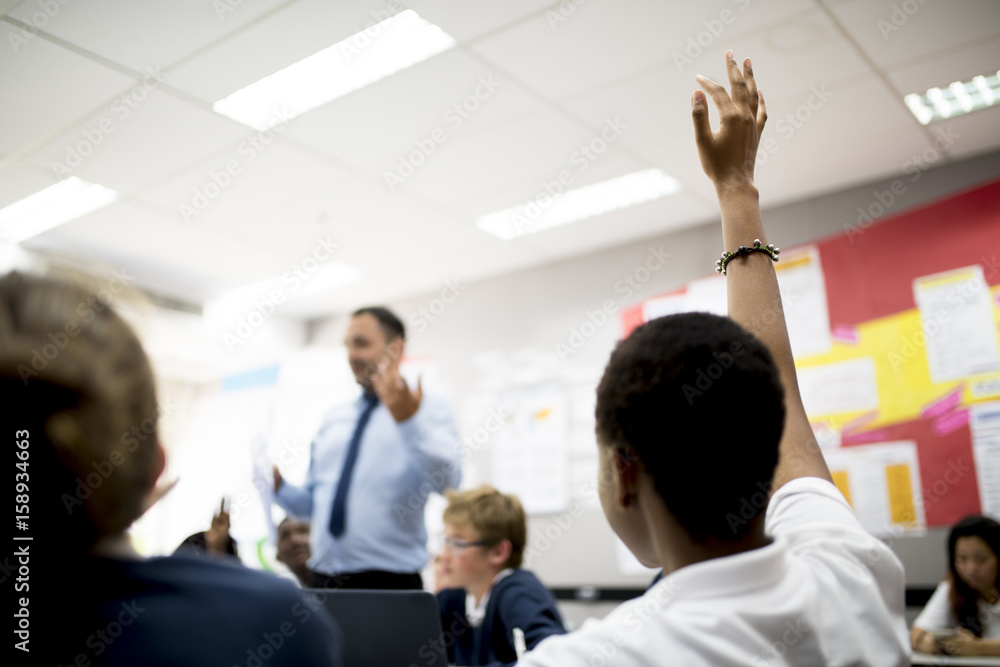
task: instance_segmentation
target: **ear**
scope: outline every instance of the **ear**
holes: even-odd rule
[[[620,509],[626,509],[636,504],[639,496],[639,473],[640,463],[638,457],[631,453],[626,448],[616,447],[611,454],[613,460],[611,466],[614,478],[614,499]]]
[[[508,540],[504,540],[491,548],[488,553],[488,560],[493,567],[502,568],[509,558],[512,551],[512,543]]]
[[[386,348],[390,358],[393,362],[398,363],[402,357],[405,343],[403,337],[396,337],[386,345]]]

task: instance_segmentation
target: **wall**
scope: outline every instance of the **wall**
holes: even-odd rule
[[[721,234],[716,220],[703,225],[468,285],[459,298],[422,332],[412,332],[408,353],[431,356],[453,399],[475,393],[481,379],[473,361],[482,352],[492,350],[508,353],[537,348],[552,357],[558,343],[567,343],[571,328],[577,327],[608,298],[627,306],[615,284],[644,265],[652,247],[672,254],[670,260],[627,298],[629,303],[675,288],[687,281],[710,274],[721,249]],[[867,210],[896,179],[905,178],[906,190],[889,205],[886,215],[894,215],[906,210],[1000,178],[1000,151],[946,165],[922,173],[916,182],[897,173],[884,180],[764,211],[769,240],[785,248],[844,232],[844,226],[857,223],[859,207]],[[649,582],[646,575],[622,575],[617,567],[612,534],[598,508],[592,506],[558,531],[560,536],[531,566],[549,586],[559,587],[584,585],[641,587]],[[891,544],[906,566],[908,585],[931,585],[940,579],[945,569],[943,530],[938,530],[921,537],[904,537]],[[619,335],[617,319],[611,318],[567,362],[583,368],[602,367]],[[341,316],[311,324],[310,343],[340,345],[346,319]],[[406,321],[421,307],[425,307],[439,294],[433,293],[388,304]],[[481,479],[489,479],[489,442],[471,457]],[[553,517],[534,516],[530,518],[529,534],[543,531],[554,523]],[[459,427],[466,432],[477,422],[466,420]],[[455,400],[461,415],[463,400]]]

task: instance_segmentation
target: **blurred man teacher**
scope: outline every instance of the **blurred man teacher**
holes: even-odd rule
[[[365,307],[354,312],[345,339],[350,367],[363,392],[356,400],[334,407],[326,416],[312,443],[308,472],[302,488],[284,482],[276,465],[274,471],[277,504],[294,516],[311,517],[312,528],[310,568],[314,571],[313,588],[422,589],[420,573],[427,561],[424,507],[430,492],[457,487],[461,474],[457,432],[450,406],[440,398],[423,394],[419,379],[413,392],[398,372],[405,344],[405,329],[398,317],[383,307]]]

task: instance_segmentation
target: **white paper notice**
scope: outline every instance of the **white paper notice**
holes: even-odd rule
[[[981,511],[985,514],[1000,518],[1000,402],[974,404],[971,409],[971,421],[970,425],[977,478],[980,494]]]
[[[990,296],[990,291],[981,266],[977,265],[917,278],[913,282],[914,297],[920,313],[925,340],[930,376],[933,382],[940,383],[1000,370],[1000,352]]]
[[[520,499],[526,512],[531,514],[561,512],[568,507],[570,500],[570,409],[568,393],[564,385],[553,383],[509,390],[502,393],[500,398],[507,424],[493,435],[492,460],[492,477],[496,486],[502,491],[516,494]]]
[[[824,416],[877,409],[879,402],[876,379],[875,362],[870,356],[856,359],[801,369],[797,373],[802,399],[808,416],[812,419]]]
[[[926,527],[916,447],[914,441],[897,441],[868,446],[858,446],[822,449],[823,454],[835,483],[851,504],[863,527],[872,534],[880,536],[898,535],[905,530],[918,530]]]
[[[728,314],[726,278],[718,274],[713,276],[692,281],[688,284],[687,295],[687,304],[689,312],[706,312],[724,316]]]
[[[682,292],[654,298],[645,301],[642,306],[643,310],[643,321],[646,322],[661,317],[678,313],[689,312],[687,301],[686,293]]]
[[[824,279],[818,249],[814,246],[808,246],[792,252],[783,252],[775,266],[791,347],[795,358],[801,358],[828,352],[833,347]]]
[[[273,483],[274,478],[272,465],[267,456],[267,442],[265,436],[259,436],[251,442],[250,448],[252,453],[253,469],[253,482],[261,501],[266,531],[272,544],[277,545],[277,532],[272,515],[272,506],[274,502]]]

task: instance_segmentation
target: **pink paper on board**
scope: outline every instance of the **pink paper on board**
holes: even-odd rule
[[[889,433],[884,428],[875,430],[852,434],[842,437],[842,445],[868,444],[869,443],[884,442],[889,440]]]
[[[942,398],[926,406],[921,412],[921,417],[925,419],[934,419],[944,415],[952,410],[960,404],[964,390],[966,384],[962,383]]]
[[[832,337],[835,341],[847,344],[856,345],[860,343],[860,334],[857,327],[848,325],[840,324],[833,327],[831,333]]]
[[[939,437],[947,435],[965,426],[969,423],[969,410],[965,409],[949,413],[935,420],[932,426],[933,433]]]

